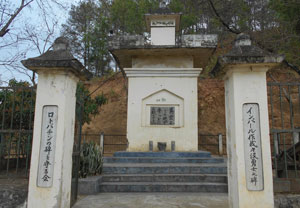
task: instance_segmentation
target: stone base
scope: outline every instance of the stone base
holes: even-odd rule
[[[78,193],[81,195],[91,195],[96,194],[100,192],[100,186],[102,176],[92,176],[90,177],[79,179],[78,184]]]
[[[273,180],[274,188],[274,192],[277,193],[300,193],[300,178],[276,178]]]

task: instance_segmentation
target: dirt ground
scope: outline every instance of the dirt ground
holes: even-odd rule
[[[21,207],[25,201],[27,197],[28,189],[28,179],[20,179],[12,178],[6,179],[8,178],[0,178],[0,208],[14,208]]]

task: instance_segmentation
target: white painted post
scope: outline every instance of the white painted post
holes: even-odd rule
[[[219,134],[218,137],[218,141],[219,151],[219,155],[223,155],[223,143],[222,138],[223,140],[222,135],[223,134]]]
[[[225,74],[225,96],[226,118],[226,130],[228,161],[229,204],[233,208],[246,208],[250,207],[261,208],[274,208],[272,169],[269,130],[267,95],[266,73],[270,66],[274,65],[283,60],[281,56],[266,55],[262,50],[255,46],[251,45],[251,41],[248,35],[241,34],[237,36],[233,50],[224,56],[219,58],[218,64],[213,70],[212,74]]]
[[[32,152],[29,183],[28,204],[28,208],[48,208],[52,207],[63,208],[70,207],[71,186],[72,172],[72,157],[74,137],[75,114],[76,100],[75,96],[79,73],[82,66],[78,61],[73,58],[67,50],[67,44],[65,38],[58,38],[53,46],[54,50],[47,52],[39,57],[22,61],[23,65],[32,70],[37,72],[39,76],[38,81],[35,111]]]
[[[102,154],[103,157],[104,154],[104,134],[105,133],[101,132],[100,137],[100,150]]]
[[[273,137],[274,139],[274,143],[275,155],[276,157],[279,153],[279,145],[278,134],[276,133],[275,132]]]
[[[293,136],[294,144],[297,144],[299,141],[299,132],[293,132]]]

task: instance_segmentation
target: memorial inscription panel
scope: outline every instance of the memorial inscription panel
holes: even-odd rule
[[[175,20],[152,20],[151,22],[151,26],[160,27],[168,27],[173,26],[174,28],[175,24]]]
[[[57,128],[58,111],[58,107],[56,106],[44,106],[43,108],[42,121],[42,131],[41,136],[40,153],[39,157],[37,185],[39,187],[45,187],[47,188],[52,186],[53,180],[54,163]]]
[[[247,189],[251,191],[260,191],[264,189],[263,171],[262,160],[261,134],[260,126],[260,122],[259,105],[255,103],[248,103],[243,105],[243,123],[244,143],[244,147],[245,167],[246,175]]]
[[[150,125],[175,125],[175,107],[151,107],[150,110]]]

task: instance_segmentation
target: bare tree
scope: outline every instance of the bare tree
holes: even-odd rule
[[[0,37],[2,37],[8,33],[10,29],[9,28],[10,26],[22,10],[26,7],[31,3],[34,1],[32,0],[21,0],[21,4],[14,10],[10,9],[10,6],[8,1],[4,0],[0,2],[0,12],[1,16],[0,23]]]
[[[15,77],[15,74],[24,74],[35,86],[36,82],[36,73],[29,71],[20,64],[20,60],[27,58],[28,54],[31,56],[36,55],[34,56],[44,53],[50,47],[54,37],[58,35],[58,21],[56,15],[55,9],[66,9],[66,6],[55,0],[20,0],[20,4],[15,4],[13,0],[0,0],[0,72],[3,74],[8,72]],[[27,14],[32,11],[39,14],[35,16]],[[31,17],[35,18],[34,21],[30,21]]]

